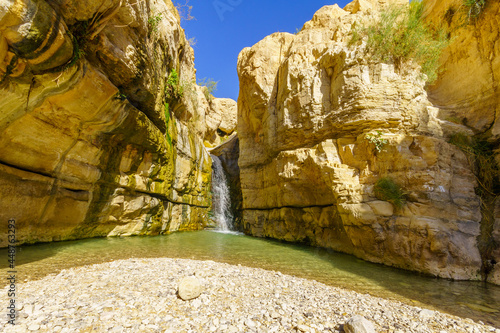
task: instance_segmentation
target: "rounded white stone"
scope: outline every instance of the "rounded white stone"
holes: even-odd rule
[[[200,282],[196,277],[192,276],[188,277],[186,277],[181,280],[179,284],[178,290],[178,294],[180,298],[186,301],[189,300],[194,299],[200,296],[202,291],[202,287]]]

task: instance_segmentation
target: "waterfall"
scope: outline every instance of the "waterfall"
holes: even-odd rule
[[[231,201],[229,188],[227,178],[223,168],[221,160],[217,156],[211,155],[213,163],[212,166],[212,208],[217,225],[216,230],[223,232],[231,231],[233,227],[233,216],[231,212]]]

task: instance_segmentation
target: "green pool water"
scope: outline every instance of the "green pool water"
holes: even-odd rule
[[[18,247],[16,262],[17,276],[19,281],[38,279],[71,267],[105,262],[118,259],[163,257],[182,258],[215,261],[267,269],[319,281],[329,285],[346,288],[380,297],[399,300],[409,304],[439,310],[466,318],[477,320],[500,328],[500,287],[479,282],[452,281],[424,276],[409,272],[367,262],[351,256],[311,247],[291,244],[239,235],[202,231],[198,232],[175,233],[168,236],[148,237],[104,238],[44,244]],[[0,255],[6,259],[1,261],[0,270],[5,277],[7,273],[7,250],[2,248]],[[6,285],[6,279],[1,279],[1,287]]]

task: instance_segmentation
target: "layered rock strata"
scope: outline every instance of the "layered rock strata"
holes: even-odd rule
[[[7,221],[15,218],[18,243],[72,239],[97,236],[160,234],[174,231],[199,229],[204,225],[210,205],[211,160],[203,145],[208,129],[206,115],[213,112],[202,88],[196,85],[193,50],[188,44],[177,11],[170,0],[141,2],[124,0],[90,1],[65,0],[47,1],[6,1],[1,1],[0,13],[0,246],[7,246]]]
[[[243,201],[243,222],[246,234],[303,242],[353,254],[363,259],[438,276],[457,279],[480,279],[482,262],[478,241],[481,231],[480,199],[475,192],[477,182],[464,152],[448,142],[449,136],[457,132],[471,133],[469,128],[440,117],[440,111],[429,102],[422,75],[416,65],[408,62],[397,67],[389,63],[376,63],[366,54],[365,43],[350,45],[351,31],[355,25],[375,20],[384,2],[355,0],[343,10],[336,5],[322,7],[298,34],[276,33],[239,53],[238,72],[240,79],[240,95],[238,101],[238,133],[240,141],[240,166]],[[401,208],[379,198],[374,189],[378,180],[390,177],[408,200]]]

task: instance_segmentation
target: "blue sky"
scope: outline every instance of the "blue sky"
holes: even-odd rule
[[[188,37],[197,39],[193,48],[195,53],[195,64],[198,80],[204,78],[211,78],[219,82],[214,96],[237,99],[239,88],[236,68],[238,54],[245,47],[253,45],[268,35],[278,31],[294,33],[297,28],[301,29],[304,23],[312,18],[315,12],[323,6],[336,3],[343,8],[350,0],[331,1],[309,0],[189,0],[188,4],[192,6],[192,15],[196,18],[189,21],[182,20],[182,25]],[[178,3],[185,3],[185,0],[177,0]]]

